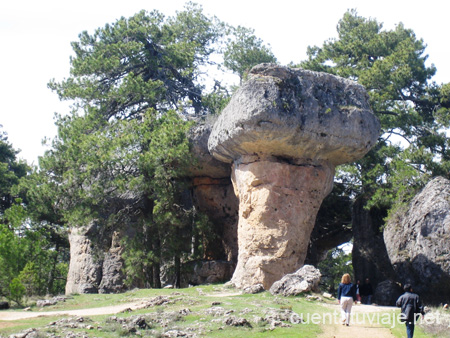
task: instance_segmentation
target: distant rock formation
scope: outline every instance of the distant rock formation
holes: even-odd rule
[[[360,280],[362,284],[366,278],[369,278],[374,289],[377,287],[378,283],[388,280],[396,280],[396,275],[390,263],[383,237],[383,231],[384,219],[386,216],[386,211],[375,208],[369,210],[364,207],[367,205],[367,197],[361,195],[353,202],[352,219],[353,245],[352,254],[352,258],[355,275],[355,281]],[[378,300],[374,299],[375,303]]]
[[[232,164],[232,181],[239,200],[239,214],[238,237],[239,248],[238,265],[231,281],[239,288],[261,283],[267,289],[283,276],[296,270],[303,265],[317,212],[323,199],[332,189],[335,166],[361,158],[373,147],[379,134],[379,123],[369,108],[368,97],[363,87],[351,81],[328,74],[284,67],[271,64],[263,64],[252,68],[249,80],[240,87],[214,124],[208,143],[209,152],[217,159]]]
[[[425,301],[435,303],[445,303],[450,301],[450,181],[441,177],[436,177],[428,183],[422,191],[413,199],[408,208],[390,219],[384,231],[384,239],[390,260],[400,282],[404,284],[409,282],[413,287],[414,291],[418,292]]]
[[[192,147],[192,153],[196,159],[189,174],[192,182],[188,197],[197,210],[207,215],[217,236],[215,241],[207,243],[205,259],[213,261],[209,262],[196,263],[196,268],[186,276],[186,287],[188,282],[197,283],[228,280],[233,272],[237,259],[238,246],[237,241],[238,201],[234,193],[230,177],[231,173],[230,165],[217,160],[210,155],[207,148],[207,143],[211,130],[211,126],[207,124],[197,124],[190,132],[190,140]],[[130,224],[126,223],[117,225],[116,229],[104,230],[93,221],[90,225],[72,227],[69,231],[70,253],[70,262],[66,285],[66,294],[83,293],[115,293],[125,291],[122,254],[124,249],[119,242],[127,236],[133,238],[135,230],[130,218]],[[116,201],[122,206],[133,202],[126,199]],[[204,276],[209,271],[211,277]],[[135,285],[140,288],[144,285]]]
[[[95,255],[93,253],[93,245],[89,235],[93,230],[96,225],[92,224],[85,227],[72,227],[69,232],[70,252],[70,262],[66,285],[66,294],[98,293],[98,289],[101,282],[102,272],[102,261],[95,259]]]

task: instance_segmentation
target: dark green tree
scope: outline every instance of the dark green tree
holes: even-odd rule
[[[96,223],[99,232],[98,240],[122,225],[134,225],[138,235],[132,240],[126,240],[125,267],[129,285],[160,287],[160,265],[173,265],[177,283],[179,283],[180,263],[193,251],[191,245],[193,233],[202,237],[204,220],[183,197],[185,189],[185,167],[193,163],[189,150],[186,132],[190,125],[185,119],[219,111],[229,95],[217,80],[215,87],[208,92],[202,83],[205,67],[214,64],[211,57],[223,32],[223,24],[214,18],[206,17],[199,6],[189,3],[185,9],[172,17],[166,17],[156,11],[150,13],[143,11],[127,19],[122,18],[97,30],[91,35],[84,31],[72,45],[75,54],[71,61],[71,76],[61,82],[51,81],[48,86],[57,93],[61,100],[74,100],[73,112],[66,116],[57,116],[58,136],[52,143],[52,148],[40,161],[41,171],[35,180],[43,182],[39,185],[40,197],[54,202],[44,205],[46,211],[67,226],[73,227]]]
[[[253,66],[262,63],[276,63],[277,59],[272,52],[269,47],[264,45],[263,41],[254,35],[254,30],[240,26],[236,28],[231,28],[232,33],[231,34],[227,45],[224,52],[224,66],[239,76],[241,82],[245,79],[246,75]]]
[[[99,114],[108,121],[113,117],[122,119],[137,118],[149,108],[153,108],[159,111],[178,108],[182,103],[186,109],[192,107],[197,114],[202,108],[202,87],[199,82],[201,75],[201,67],[210,64],[210,56],[214,50],[214,44],[220,36],[222,25],[214,18],[206,17],[199,6],[188,3],[185,11],[178,12],[174,17],[166,17],[158,11],[148,12],[143,11],[127,19],[122,17],[114,23],[98,29],[91,35],[85,31],[79,35],[79,41],[71,43],[75,56],[71,58],[71,77],[61,82],[52,81],[48,84],[52,90],[56,91],[62,100],[75,100],[76,106],[91,114]]]
[[[5,210],[9,208],[13,205],[15,198],[12,188],[19,182],[20,178],[25,176],[29,170],[29,166],[23,161],[17,159],[17,155],[20,151],[15,150],[9,142],[6,133],[2,130],[2,126],[0,124],[0,217],[2,217]]]
[[[448,85],[439,86],[429,82],[436,71],[434,66],[426,66],[425,44],[423,40],[417,39],[413,31],[399,24],[392,30],[383,30],[383,26],[374,19],[360,17],[354,9],[344,14],[337,27],[338,38],[326,41],[322,47],[308,47],[308,59],[299,65],[303,68],[330,73],[357,81],[367,89],[372,109],[381,121],[382,134],[376,147],[364,158],[355,164],[341,167],[339,178],[354,189],[354,194],[366,194],[371,197],[368,207],[375,204],[388,209],[394,204],[399,205],[408,201],[430,176],[443,175],[449,177],[449,142],[444,130],[448,125]]]

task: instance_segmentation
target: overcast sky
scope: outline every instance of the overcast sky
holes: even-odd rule
[[[97,28],[116,21],[120,16],[129,17],[143,9],[150,11],[156,9],[168,15],[174,15],[176,10],[182,10],[186,1],[176,0],[129,0],[125,1],[105,0],[79,0],[75,1],[49,0],[34,0],[8,1],[0,2],[0,39],[1,43],[0,64],[0,122],[14,148],[22,150],[18,156],[37,165],[37,159],[45,150],[40,144],[44,137],[53,138],[56,134],[53,117],[55,112],[68,113],[68,102],[60,103],[57,96],[47,88],[48,81],[54,77],[58,82],[69,75],[70,41],[76,41],[79,33],[84,30],[91,33]],[[306,58],[307,45],[320,45],[326,40],[336,36],[336,25],[347,9],[355,8],[361,16],[374,18],[383,23],[386,29],[390,29],[400,22],[413,30],[418,38],[422,38],[428,46],[426,52],[429,56],[429,64],[434,63],[437,68],[437,74],[434,79],[438,84],[450,82],[450,45],[448,41],[450,30],[448,22],[449,5],[441,0],[416,1],[380,0],[376,1],[336,0],[293,0],[262,1],[248,0],[199,0],[194,2],[202,4],[205,14],[213,15],[234,26],[240,25],[255,29],[255,34],[270,46],[281,64],[286,64],[292,61],[298,63]]]

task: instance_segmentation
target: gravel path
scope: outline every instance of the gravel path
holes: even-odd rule
[[[336,322],[333,317],[333,322],[327,321],[322,324],[323,333],[317,337],[320,338],[341,338],[356,337],[385,338],[394,338],[389,328],[384,327],[381,323],[393,323],[396,319],[394,310],[397,308],[393,307],[377,306],[367,305],[354,305],[352,308],[352,313],[353,317],[348,327]],[[333,309],[336,314],[337,322],[339,322],[340,316],[340,309],[339,305],[329,305],[329,307]],[[395,325],[402,325],[402,324],[395,322]]]

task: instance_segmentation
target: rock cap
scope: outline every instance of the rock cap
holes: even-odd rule
[[[329,74],[290,68],[273,64],[260,64],[251,70],[250,77],[236,92],[215,123],[208,141],[208,149],[215,158],[230,163],[246,155],[271,156],[288,160],[300,159],[313,162],[326,161],[336,165],[354,161],[364,156],[375,144],[380,132],[380,125],[370,108],[366,91],[362,86],[352,81]]]

